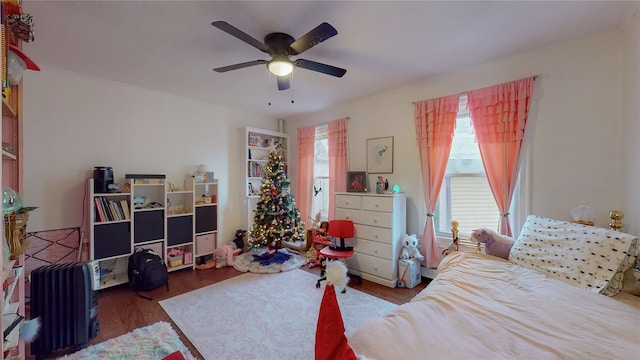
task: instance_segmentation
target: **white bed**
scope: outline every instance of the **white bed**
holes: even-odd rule
[[[621,286],[612,281],[627,265],[593,274],[588,265],[592,256],[595,269],[612,268],[600,259],[609,258],[616,264],[635,260],[637,255],[637,238],[627,235],[621,240],[617,232],[561,222],[561,226],[541,235],[539,228],[549,226],[547,219],[536,217],[528,220],[509,257],[510,261],[482,254],[466,253],[455,253],[446,257],[438,268],[438,274],[432,282],[410,302],[400,306],[385,317],[372,319],[362,324],[357,331],[349,336],[349,343],[360,359],[640,359],[640,297],[620,292]],[[530,259],[542,260],[541,267]],[[588,242],[589,246],[574,246]],[[626,250],[619,247],[622,242]]]

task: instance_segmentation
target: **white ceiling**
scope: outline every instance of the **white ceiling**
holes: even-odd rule
[[[40,66],[60,69],[194,99],[281,118],[325,108],[341,102],[413,83],[421,79],[514,54],[614,29],[620,25],[632,2],[601,1],[256,1],[37,1],[23,0],[23,11],[34,16],[36,41],[24,44],[23,49]],[[263,65],[222,73],[213,72],[213,68],[259,59],[268,60],[270,56],[210,25],[216,20],[223,20],[261,41],[269,32],[285,32],[297,39],[324,21],[338,29],[339,34],[292,59],[303,58],[348,69],[343,79],[302,69],[295,70],[290,90],[278,91],[273,77]]]

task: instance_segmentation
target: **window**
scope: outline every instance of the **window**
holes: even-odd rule
[[[322,220],[328,220],[328,212],[330,204],[329,193],[329,163],[327,125],[316,126],[314,158],[314,180],[312,198],[312,210],[311,215],[314,219],[316,215],[319,211]]]
[[[484,170],[478,145],[475,139],[467,107],[467,96],[461,96],[459,110],[450,154],[434,217],[436,236],[451,237],[451,224],[453,220],[458,221],[459,238],[467,238],[474,229],[484,227],[497,230],[499,217],[499,211],[489,186]]]

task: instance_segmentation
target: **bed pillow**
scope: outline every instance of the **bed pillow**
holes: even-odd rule
[[[518,238],[515,242],[509,254],[510,261],[521,266],[539,271],[549,276],[580,287],[609,296],[616,295],[623,287],[624,272],[632,268],[638,255],[638,237],[607,229],[546,218],[534,215],[529,215]]]

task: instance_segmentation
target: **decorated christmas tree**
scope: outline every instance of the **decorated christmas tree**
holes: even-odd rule
[[[250,229],[249,238],[249,243],[252,249],[266,248],[268,250],[267,257],[272,258],[282,246],[282,241],[291,242],[299,242],[305,239],[304,223],[301,219],[299,210],[295,206],[295,198],[290,192],[290,183],[285,172],[285,167],[282,156],[278,152],[278,145],[270,152],[267,163],[263,169],[263,176],[259,201],[255,210],[254,223]],[[272,261],[281,262],[274,259]]]

